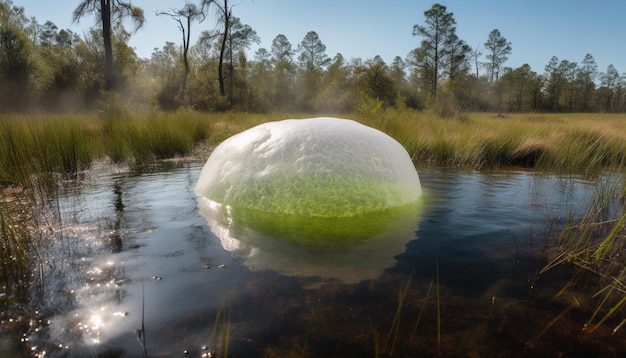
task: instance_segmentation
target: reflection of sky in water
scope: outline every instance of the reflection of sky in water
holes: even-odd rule
[[[203,346],[211,347],[211,334],[217,316],[226,301],[229,307],[239,307],[240,318],[233,318],[233,329],[244,335],[259,331],[246,326],[264,327],[247,307],[265,301],[253,296],[269,287],[289,287],[326,281],[322,278],[302,280],[272,273],[263,267],[250,271],[247,266],[260,266],[268,252],[277,261],[281,254],[281,245],[251,247],[242,235],[250,232],[239,228],[236,235],[225,235],[217,229],[211,234],[206,219],[200,215],[193,189],[201,168],[200,164],[184,164],[175,170],[134,176],[122,174],[100,177],[78,189],[80,196],[66,198],[61,204],[66,218],[62,238],[58,235],[43,251],[46,261],[43,299],[38,307],[41,323],[34,321],[28,343],[36,353],[54,357],[122,353],[129,357],[142,356],[145,348],[149,356],[178,356],[187,348],[198,357],[204,352]],[[498,258],[512,252],[511,239],[528,240],[529,230],[542,231],[549,217],[567,215],[569,208],[581,209],[589,195],[587,183],[577,179],[563,180],[524,173],[463,173],[431,170],[419,173],[428,199],[418,223],[412,222],[389,240],[398,239],[388,252],[381,241],[379,256],[372,260],[386,263],[370,271],[366,259],[363,266],[351,268],[350,278],[359,273],[364,278],[375,278],[381,270],[409,272],[428,280],[434,276],[436,249],[439,253],[442,284],[487,294],[501,278],[510,273],[510,267],[501,267]],[[287,264],[291,254],[284,254],[286,262],[275,262],[284,274],[309,274],[332,277],[334,262],[308,254],[313,258],[298,268],[293,261]],[[243,249],[248,257],[239,256],[238,251]]]
[[[42,309],[38,314],[50,321],[41,323],[27,339],[34,352],[46,356],[62,356],[70,352],[76,356],[90,356],[102,353],[115,354],[123,351],[126,356],[142,356],[144,339],[148,348],[164,351],[177,346],[170,341],[160,341],[159,336],[177,321],[196,310],[207,312],[215,311],[223,271],[217,268],[233,261],[216,243],[211,241],[205,220],[198,215],[195,197],[191,192],[200,168],[195,166],[175,173],[166,172],[136,176],[122,174],[99,178],[81,188],[78,196],[68,196],[60,205],[66,219],[61,232],[44,252],[46,262]],[[188,294],[203,298],[189,300]],[[142,319],[145,328],[142,332]]]
[[[431,197],[424,212],[417,235],[420,239],[409,243],[405,252],[397,257],[396,269],[407,270],[415,269],[416,275],[430,277],[435,275],[436,256],[439,264],[441,282],[463,290],[468,294],[486,291],[502,280],[510,279],[516,261],[512,256],[517,249],[520,256],[534,245],[533,240],[542,242],[551,229],[551,220],[556,224],[563,224],[570,212],[583,213],[591,196],[592,186],[590,182],[576,178],[560,179],[554,176],[533,174],[528,172],[501,172],[497,173],[455,172],[434,170],[420,172],[423,187],[427,189]]]

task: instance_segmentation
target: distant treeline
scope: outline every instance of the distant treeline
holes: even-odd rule
[[[0,112],[50,111],[81,111],[98,109],[112,101],[136,109],[174,110],[184,107],[205,111],[239,110],[246,111],[350,112],[390,106],[417,109],[434,108],[446,112],[459,110],[509,112],[626,112],[626,95],[624,80],[612,64],[603,72],[598,71],[594,58],[589,54],[579,63],[552,58],[540,75],[527,64],[515,69],[504,66],[512,46],[497,29],[486,35],[484,58],[479,46],[473,49],[456,36],[454,16],[438,3],[424,13],[423,25],[415,25],[413,32],[419,45],[404,58],[397,56],[388,64],[378,56],[370,59],[345,58],[339,53],[330,58],[326,53],[326,47],[315,31],[310,32],[294,47],[283,34],[274,38],[269,49],[259,48],[251,58],[245,51],[260,40],[255,31],[233,15],[233,6],[226,0],[199,0],[197,5],[189,3],[182,8],[158,14],[172,18],[172,32],[179,28],[182,44],[167,42],[160,48],[156,48],[149,59],[140,59],[128,44],[131,34],[120,24],[123,18],[132,17],[140,27],[144,12],[125,1],[82,0],[73,14],[76,20],[86,13],[93,13],[102,20],[88,33],[80,35],[68,29],[59,29],[50,21],[41,24],[9,0],[0,0]],[[189,45],[189,34],[197,28],[216,28],[202,32],[196,45]]]

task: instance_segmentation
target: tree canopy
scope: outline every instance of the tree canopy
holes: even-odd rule
[[[181,33],[181,43],[167,42],[153,51],[151,58],[141,60],[127,43],[144,21],[143,11],[126,0],[81,0],[72,15],[77,22],[86,14],[95,14],[98,20],[92,29],[81,35],[59,27],[49,21],[39,22],[9,0],[0,0],[0,112],[90,110],[98,108],[106,91],[118,93],[119,102],[135,109],[152,109],[175,110],[182,106],[203,110],[346,112],[352,111],[375,112],[385,107],[424,109],[444,106],[456,110],[489,111],[581,111],[626,112],[625,78],[614,65],[599,69],[592,54],[588,54],[578,62],[552,57],[541,73],[525,64],[517,68],[505,67],[514,45],[497,28],[485,35],[484,52],[479,45],[472,49],[457,33],[455,16],[446,6],[435,4],[417,18],[412,33],[418,41],[415,48],[387,63],[379,56],[367,59],[345,57],[340,53],[328,54],[323,40],[313,28],[301,39],[289,39],[283,34],[276,34],[268,48],[258,47],[252,57],[248,53],[253,44],[262,43],[256,31],[235,15],[236,8],[226,0],[200,0],[188,3],[179,9],[162,10],[159,14],[172,17],[174,21],[171,31]],[[190,43],[192,24],[201,35],[195,44]],[[133,19],[133,32],[124,28],[122,18]]]

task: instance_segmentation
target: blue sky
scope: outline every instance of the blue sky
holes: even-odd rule
[[[484,43],[492,29],[498,29],[505,38],[512,43],[512,53],[505,65],[515,68],[527,63],[538,73],[543,73],[545,66],[553,55],[562,60],[580,63],[587,53],[592,54],[601,72],[605,72],[608,65],[613,64],[620,73],[626,73],[626,0],[440,0],[440,4],[447,6],[448,11],[453,13],[457,24],[457,35],[473,47],[480,46],[484,55]],[[389,64],[395,56],[406,57],[411,50],[419,46],[420,38],[411,35],[414,24],[424,24],[424,13],[437,1],[407,0],[230,0],[234,5],[233,14],[254,29],[262,40],[249,51],[249,58],[259,46],[270,50],[272,40],[279,34],[284,34],[295,49],[308,31],[316,31],[327,48],[326,54],[332,58],[338,51],[346,58],[360,57],[364,60],[379,55]],[[130,44],[140,57],[149,58],[155,46],[160,48],[168,41],[181,44],[181,35],[173,19],[155,16],[155,11],[182,7],[186,0],[132,0],[133,4],[144,9],[147,22],[130,40]],[[40,24],[49,19],[60,28],[68,28],[81,34],[94,24],[93,18],[85,18],[78,24],[72,24],[71,15],[79,1],[12,0],[14,4],[25,8],[27,16],[35,16]],[[215,28],[214,15],[191,30],[193,38],[202,30]]]

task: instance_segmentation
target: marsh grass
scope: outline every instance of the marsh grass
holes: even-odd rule
[[[396,310],[387,334],[382,342],[378,333],[374,335],[374,341],[375,357],[393,357],[397,347],[404,351],[407,347],[416,347],[418,344],[418,329],[427,309],[436,306],[436,342],[437,346],[433,351],[440,355],[441,349],[441,301],[438,275],[428,286],[426,293],[421,298],[419,291],[411,292],[410,288],[412,284],[415,273],[413,270],[409,275],[405,284],[401,285],[398,289],[398,296]],[[406,329],[407,325],[400,322],[403,321],[411,321],[414,320],[411,330]],[[413,311],[417,310],[417,316],[406,312],[407,308]]]
[[[98,141],[94,142],[94,136],[87,127],[88,123],[76,117],[60,117],[52,116],[42,119],[20,116],[0,118],[0,186],[15,185],[24,188],[56,192],[58,174],[75,173],[89,167],[99,152]]]
[[[227,357],[230,343],[231,323],[231,312],[225,298],[221,298],[217,300],[219,301],[213,326],[209,340],[212,354],[221,357]]]
[[[55,210],[42,204],[59,195],[68,179],[74,180],[96,160],[105,159],[137,168],[168,158],[191,156],[200,146],[209,150],[230,136],[264,122],[292,118],[314,117],[306,114],[246,114],[233,112],[209,114],[183,110],[175,113],[148,112],[144,113],[115,112],[71,115],[0,116],[0,189],[0,216],[0,245],[4,246],[0,255],[3,285],[7,287],[25,278],[25,273],[33,268],[29,258],[37,257],[38,244],[33,235],[22,229],[39,225],[37,215],[20,217],[22,211]],[[560,173],[599,174],[606,170],[622,170],[626,164],[626,114],[515,114],[500,116],[484,113],[446,113],[385,109],[374,106],[345,117],[379,129],[399,141],[406,149],[417,166],[451,167],[478,170],[506,167],[524,167]],[[626,322],[617,318],[626,304],[626,263],[623,252],[626,247],[626,185],[615,185],[612,190],[598,196],[582,221],[577,223],[572,220],[559,237],[558,244],[563,251],[546,267],[545,271],[564,264],[576,266],[583,273],[575,275],[572,284],[587,274],[597,279],[593,295],[596,305],[587,324],[589,331],[610,321],[618,331]],[[227,355],[230,336],[231,316],[226,308],[217,314],[211,342]],[[406,293],[406,287],[400,294],[396,317],[387,335],[384,350],[393,353],[399,330],[399,319]],[[430,287],[424,302],[435,296],[437,308],[437,345],[441,345],[441,313],[438,276],[434,287]],[[22,191],[27,200],[23,210],[7,204],[15,199],[15,190]],[[608,203],[621,203],[621,208],[609,207]],[[202,159],[206,159],[207,151],[202,151]]]
[[[622,168],[626,162],[626,115],[608,114],[546,114],[539,116],[535,114],[513,114],[505,116],[497,116],[486,113],[460,113],[451,117],[441,118],[434,112],[418,112],[387,110],[381,118],[374,120],[370,117],[355,115],[355,119],[382,130],[403,144],[413,159],[418,164],[481,170],[503,167],[526,167],[565,173],[595,174],[606,168]]]
[[[41,220],[37,213],[37,209],[32,202],[32,196],[25,190],[18,188],[0,188],[0,306],[5,312],[9,312],[12,304],[20,303],[22,299],[28,297],[28,290],[34,281],[41,282],[43,271],[43,258],[41,252],[41,233],[48,228],[41,229]]]
[[[5,205],[0,205],[0,244],[2,248],[0,251],[0,273],[3,285],[5,286],[5,291],[1,298],[10,300],[17,290],[24,285],[23,278],[28,277],[29,271],[27,265],[29,252],[26,244],[28,241],[24,239],[23,234],[19,229],[19,226],[15,223],[11,214],[7,209]],[[0,307],[6,308],[4,304],[3,300],[0,300]]]
[[[392,357],[396,345],[400,328],[400,322],[403,305],[407,295],[411,282],[414,273],[410,273],[409,277],[405,286],[399,290],[398,299],[398,303],[395,315],[385,341],[384,346],[384,351],[388,352],[388,356]]]
[[[113,161],[118,163],[122,162],[138,166],[161,159],[185,156],[192,152],[196,144],[206,138],[209,128],[209,121],[196,118],[190,118],[182,114],[172,116],[165,116],[161,115],[151,116],[139,116],[130,121],[114,117],[107,118],[104,128],[106,153]]]
[[[617,332],[626,322],[625,320],[617,321],[623,313],[626,302],[626,258],[623,254],[626,250],[626,179],[611,177],[599,184],[593,198],[581,220],[575,220],[570,217],[564,228],[560,232],[556,240],[558,251],[540,273],[542,275],[557,268],[568,267],[573,269],[571,279],[557,294],[555,298],[570,297],[580,306],[580,301],[589,303],[586,309],[592,312],[583,328],[589,332],[593,332],[605,323],[610,322],[614,325],[613,333]]]
[[[486,113],[458,113],[442,118],[435,112],[385,109],[374,115],[359,112],[345,116],[381,130],[401,142],[418,165],[429,165],[481,170],[509,166],[535,168],[559,172],[593,174],[605,168],[622,168],[626,163],[626,114],[513,114],[506,116],[497,116]],[[29,185],[32,175],[53,172],[75,172],[88,168],[94,159],[109,157],[113,162],[141,166],[162,159],[190,155],[199,144],[212,148],[230,136],[264,122],[282,119],[312,117],[306,114],[250,114],[231,112],[211,114],[183,110],[173,113],[152,112],[129,114],[114,112],[106,114],[9,116],[0,117],[0,184],[12,184]]]

